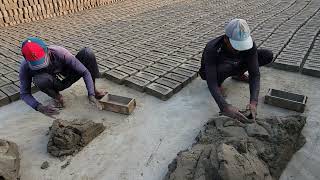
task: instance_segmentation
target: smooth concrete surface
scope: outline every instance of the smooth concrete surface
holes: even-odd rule
[[[127,116],[105,111],[99,111],[88,103],[84,84],[82,80],[63,93],[66,103],[66,107],[57,118],[69,120],[76,118],[84,118],[91,119],[97,122],[103,122],[107,129],[78,154],[71,158],[71,163],[65,170],[60,167],[68,160],[63,161],[49,156],[46,152],[46,147],[48,139],[47,131],[53,120],[33,110],[21,101],[16,102],[4,107],[0,108],[0,138],[4,138],[15,142],[19,145],[21,153],[21,180],[59,179],[64,180],[73,179],[130,180],[135,179],[156,180],[161,179],[166,175],[168,165],[178,152],[191,146],[196,136],[210,118],[217,116],[219,110],[209,92],[206,83],[198,78],[167,101],[162,101],[154,97],[136,91],[124,86],[120,86],[103,79],[98,81],[98,88],[107,89],[110,93],[137,98],[137,107],[131,116]],[[306,179],[315,180],[320,178],[320,134],[319,130],[320,122],[320,95],[319,91],[320,85],[319,79],[294,73],[290,73],[269,68],[261,68],[261,83],[260,102],[258,110],[260,118],[272,115],[279,115],[296,114],[294,112],[263,104],[263,97],[267,92],[268,88],[281,89],[309,96],[306,113],[308,117],[303,133],[307,138],[307,143],[294,157],[283,174],[280,180],[299,180]],[[249,100],[248,84],[227,80],[223,85],[227,89],[228,101],[243,109]],[[49,98],[39,91],[35,96],[44,103],[50,103]],[[46,170],[41,170],[40,166],[44,161],[49,161],[50,167]]]

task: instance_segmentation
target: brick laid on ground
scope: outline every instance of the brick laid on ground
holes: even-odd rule
[[[119,57],[115,56],[107,58],[108,60],[109,61],[110,61],[119,65],[122,65],[128,62],[128,61]]]
[[[163,77],[161,78],[160,78],[155,81],[156,83],[164,85],[171,88],[172,90],[173,88],[173,92],[176,93],[182,89],[183,85],[182,83],[168,78]]]
[[[270,65],[274,68],[293,72],[297,72],[299,71],[301,62],[291,59],[288,58],[288,59],[280,57],[279,57]]]
[[[117,67],[116,69],[120,71],[124,72],[129,75],[131,76],[132,75],[138,72],[139,71],[135,69],[124,65]]]
[[[168,59],[174,61],[182,63],[186,62],[188,59],[183,57],[172,55],[166,57],[163,59]]]
[[[126,63],[125,65],[132,68],[139,70],[142,70],[146,68],[148,66],[145,66],[145,65],[134,62],[128,62],[130,63]]]
[[[8,84],[12,83],[10,80],[4,77],[0,77],[0,87],[4,86]]]
[[[143,71],[148,72],[150,72],[148,73],[154,74],[158,76],[160,76],[164,75],[167,71],[153,67],[149,67],[147,68]]]
[[[152,82],[159,78],[159,76],[146,72],[142,71],[140,73],[139,71],[136,75],[135,73],[135,76],[140,77],[147,80]]]
[[[156,67],[155,68],[163,70],[167,72],[172,70],[176,67],[174,66],[169,65],[158,63],[156,63],[152,65],[152,67]]]
[[[147,66],[152,66],[150,65],[154,64],[154,62],[143,58],[138,58],[132,61],[133,62],[137,63]]]
[[[122,84],[125,78],[129,77],[129,75],[121,71],[115,69],[107,72],[106,71],[105,77],[106,75],[106,78],[110,80],[119,84]]]
[[[116,57],[118,57],[128,62],[131,61],[137,57],[130,55],[126,53],[119,53],[121,54],[117,54]]]
[[[197,72],[192,71],[178,67],[179,68],[177,68],[171,71],[174,73],[189,77],[191,78],[191,80],[195,79],[197,76]]]
[[[100,64],[98,64],[99,74],[100,72],[101,76],[104,76],[105,73],[110,70],[110,69]]]
[[[190,64],[183,64],[178,67],[180,67],[184,69],[190,70],[196,72],[200,71],[199,70],[199,66],[197,66]]]
[[[104,61],[100,61],[99,64],[101,64],[101,65],[106,67],[110,69],[112,69],[118,66],[118,64],[107,60],[102,60]]]
[[[19,76],[18,72],[12,72],[3,76],[5,76],[5,77],[14,83],[15,82],[19,81]]]
[[[168,100],[173,94],[173,89],[170,88],[160,84],[156,83],[152,83],[146,87],[146,91],[147,93],[156,97],[162,100]]]
[[[150,85],[150,81],[147,80],[143,78],[136,76],[133,76],[126,78],[124,84],[129,87],[138,91],[143,92],[144,92],[145,88],[149,83]]]
[[[191,78],[180,74],[173,73],[169,72],[171,73],[167,73],[167,74],[163,76],[165,77],[179,82],[182,83],[183,87],[184,86],[191,82]]]
[[[14,102],[13,101],[19,100],[20,96],[19,87],[14,84],[10,84],[5,86],[4,86],[0,88],[0,90],[8,96],[10,100],[10,101]]]
[[[320,62],[318,63],[308,63],[304,64],[303,68],[302,69],[302,74],[303,74],[316,77],[320,77]]]
[[[1,91],[0,92],[0,107],[6,105],[10,103],[10,99],[9,98],[6,94]]]
[[[172,67],[176,67],[182,64],[179,62],[168,59],[163,59],[161,60],[157,63],[160,63],[168,65]]]

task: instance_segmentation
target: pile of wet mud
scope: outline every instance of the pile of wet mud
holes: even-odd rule
[[[77,120],[69,121],[57,119],[53,123],[49,130],[49,141],[47,147],[47,152],[56,157],[72,155],[78,152],[96,137],[105,130],[105,126],[101,123],[96,123],[90,120]]]
[[[168,167],[168,172],[164,179],[167,180],[242,180],[246,179],[255,180],[273,180],[278,179],[295,152],[299,150],[305,143],[305,138],[301,133],[306,121],[306,117],[298,116],[272,117],[264,119],[257,119],[257,123],[247,124],[242,124],[236,123],[231,119],[223,116],[210,120],[205,126],[204,131],[200,132],[196,139],[196,143],[189,149],[184,151],[179,152],[177,156]]]

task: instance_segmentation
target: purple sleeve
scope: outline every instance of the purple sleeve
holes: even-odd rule
[[[32,76],[30,74],[27,68],[27,64],[24,60],[21,64],[19,73],[20,85],[20,95],[21,99],[34,109],[36,110],[37,107],[40,103],[32,96],[31,91]]]
[[[90,73],[88,69],[74,56],[67,50],[61,47],[60,47],[62,58],[67,66],[72,69],[79,73],[83,78],[86,85],[86,86],[88,93],[89,96],[93,95],[94,96],[95,94],[94,89],[94,85],[91,74]]]

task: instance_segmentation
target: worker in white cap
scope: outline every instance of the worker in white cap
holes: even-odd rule
[[[208,87],[212,95],[219,107],[222,114],[240,121],[245,122],[249,120],[239,111],[239,109],[226,102],[222,84],[228,77],[241,81],[248,82],[250,91],[250,100],[247,106],[247,110],[249,110],[254,120],[257,114],[257,108],[260,85],[260,74],[259,67],[271,63],[273,60],[273,54],[270,50],[262,49],[258,50],[251,36],[249,27],[246,21],[242,19],[234,19],[228,23],[225,28],[225,34],[210,41],[206,46],[203,52],[199,73],[202,79],[207,81]],[[244,73],[248,71],[249,76]]]

